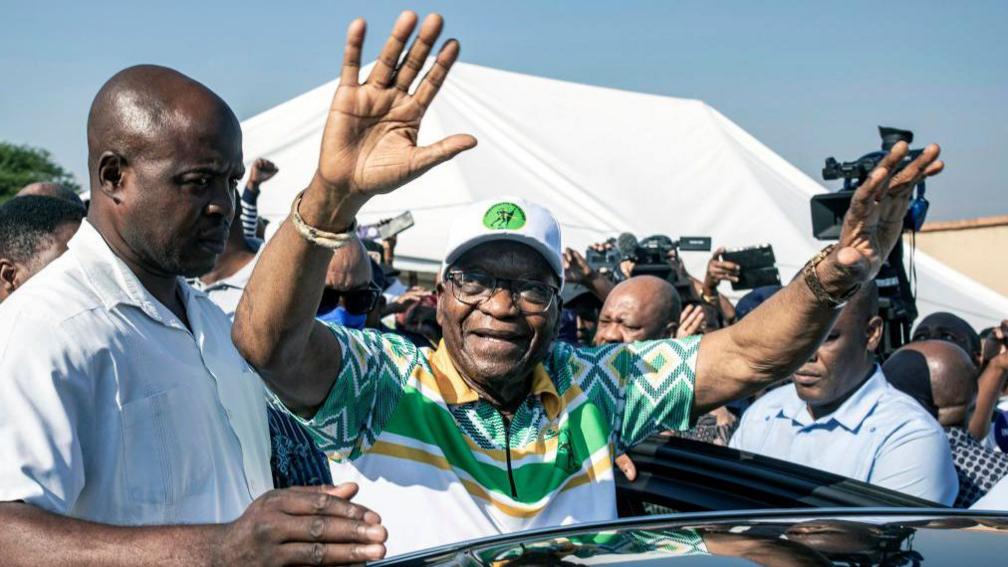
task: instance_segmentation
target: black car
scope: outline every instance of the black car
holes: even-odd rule
[[[654,437],[629,453],[638,471],[637,481],[630,483],[617,472],[617,501],[621,518],[615,521],[545,529],[456,544],[388,559],[380,565],[569,565],[588,564],[653,565],[677,558],[695,561],[703,555],[703,565],[739,564],[738,557],[774,565],[827,565],[835,563],[857,565],[912,565],[929,556],[928,564],[943,564],[957,555],[946,552],[963,546],[961,557],[977,558],[962,565],[988,565],[1008,563],[1008,516],[949,509],[939,504],[830,473],[759,455],[675,437]]]
[[[973,566],[1004,565],[1008,556],[1008,515],[977,514],[965,510],[888,508],[844,509],[821,509],[693,513],[621,519],[615,521],[545,529],[478,540],[393,558],[378,565],[475,567],[539,565],[546,566],[609,565],[648,567],[667,564],[717,566],[757,564],[770,566],[871,565],[895,566],[910,565],[946,565]]]
[[[629,452],[638,472],[637,481],[630,483],[617,471],[617,498],[620,515],[625,517],[656,513],[747,510],[756,509],[823,507],[904,507],[931,508],[944,506],[933,502],[823,471],[764,456],[677,437],[654,437]]]

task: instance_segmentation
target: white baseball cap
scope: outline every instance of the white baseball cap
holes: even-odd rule
[[[531,247],[542,255],[557,276],[563,288],[564,274],[560,227],[555,217],[545,207],[517,197],[505,196],[481,201],[467,206],[456,218],[449,229],[447,249],[442,266],[442,273],[467,251],[480,244],[491,241],[504,240],[519,242]]]

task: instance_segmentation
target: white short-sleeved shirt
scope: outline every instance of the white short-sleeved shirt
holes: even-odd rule
[[[0,501],[23,501],[56,513],[99,522],[125,525],[224,522],[238,517],[255,497],[272,488],[264,386],[230,341],[230,320],[204,295],[182,283],[180,287],[192,331],[144,289],[130,269],[115,256],[98,232],[86,220],[69,244],[67,252],[34,277],[0,306]]]
[[[941,426],[914,400],[889,384],[877,365],[874,374],[832,414],[816,419],[808,412],[806,403],[799,398],[794,385],[782,386],[761,397],[744,413],[740,424],[730,442],[731,447],[823,470],[948,505],[952,505],[958,491],[958,481],[948,441]]]
[[[253,270],[261,255],[262,247],[259,252],[244,266],[237,272],[231,276],[210,284],[203,284],[198,278],[192,282],[194,288],[201,291],[223,310],[226,316],[233,321],[238,304],[251,277]]]

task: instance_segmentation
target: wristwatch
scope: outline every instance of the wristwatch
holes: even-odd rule
[[[831,243],[823,249],[805,265],[802,271],[803,277],[805,282],[816,298],[822,303],[835,309],[841,308],[857,293],[862,284],[857,284],[838,297],[831,295],[822,284],[815,269],[818,264],[828,256],[832,252],[836,245]]]

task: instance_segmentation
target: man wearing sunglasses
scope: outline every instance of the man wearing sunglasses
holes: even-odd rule
[[[411,88],[441,32],[442,18],[428,15],[404,58],[401,54],[417,25],[415,13],[401,14],[366,81],[359,78],[365,23],[358,19],[349,26],[342,76],[330,107],[317,172],[266,249],[239,305],[232,334],[236,345],[291,411],[298,413],[335,464],[334,478],[359,481],[359,501],[381,513],[389,534],[389,554],[487,535],[542,526],[615,518],[613,457],[659,429],[687,429],[697,416],[787,377],[811,355],[836,318],[839,306],[874,276],[898,237],[913,185],[942,168],[935,145],[896,174],[908,148],[900,143],[854,194],[838,245],[814,257],[799,277],[734,326],[697,337],[579,348],[554,340],[560,317],[558,294],[563,285],[560,226],[549,212],[535,204],[503,197],[459,209],[449,239],[436,313],[445,337],[436,349],[419,349],[400,337],[317,322],[314,317],[329,261],[334,255],[349,260],[343,290],[367,280],[367,261],[355,233],[355,215],[370,198],[394,190],[476,144],[473,137],[459,133],[427,146],[417,146],[419,125],[459,53],[458,41],[447,40],[420,84]]]
[[[372,277],[365,285],[343,290],[339,289],[338,284],[328,278],[317,313],[317,318],[323,322],[336,324],[355,329],[362,329],[370,326],[369,322],[374,323],[373,318],[376,314],[380,316],[379,307],[382,299],[382,295],[384,278],[379,266],[371,261]],[[334,268],[333,264],[337,264],[335,257],[330,267],[331,272]]]

